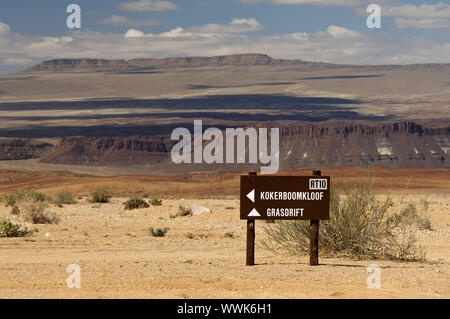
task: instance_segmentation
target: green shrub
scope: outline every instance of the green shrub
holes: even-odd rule
[[[111,198],[108,187],[104,185],[102,185],[98,187],[90,194],[90,199],[88,200],[92,203],[108,203],[110,198]]]
[[[0,220],[0,237],[25,237],[30,236],[37,232],[39,230],[35,229],[31,230],[26,227],[19,224],[15,224],[10,221],[10,220],[9,220],[4,219]]]
[[[324,256],[333,257],[347,257],[361,259],[385,259],[411,261],[423,259],[425,255],[423,248],[416,245],[417,241],[414,235],[414,228],[396,219],[394,215],[388,213],[389,208],[394,205],[390,196],[383,200],[376,198],[375,194],[371,191],[370,184],[362,184],[345,188],[345,196],[341,197],[335,192],[331,191],[330,212],[330,220],[321,221],[319,232],[319,249]],[[271,226],[266,227],[267,238],[263,242],[263,246],[277,252],[284,251],[290,254],[309,254],[309,221],[280,221]]]
[[[180,204],[179,209],[177,216],[183,217],[184,216],[191,216],[192,214],[192,209],[188,207],[182,206]]]
[[[75,195],[68,191],[63,191],[59,193],[58,193],[54,199],[54,201],[53,201],[58,207],[62,207],[64,205],[78,204],[75,198]]]
[[[153,198],[150,203],[153,206],[161,206],[162,204],[162,200],[161,200],[157,197],[156,196],[154,197]]]
[[[139,197],[135,196],[126,201],[125,204],[125,210],[131,210],[145,208],[149,207],[149,204],[143,199]]]
[[[169,229],[170,228],[166,228],[168,227],[162,229],[158,228],[155,230],[151,227],[150,226],[149,231],[150,235],[153,237],[164,237],[167,233]]]

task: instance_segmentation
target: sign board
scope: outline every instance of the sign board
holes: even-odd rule
[[[330,198],[330,176],[259,176],[241,176],[240,195],[240,219],[245,220],[329,220]]]

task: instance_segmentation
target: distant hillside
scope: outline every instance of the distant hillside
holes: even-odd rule
[[[399,168],[450,168],[450,143],[449,139],[450,127],[446,126],[439,128],[428,128],[413,122],[395,122],[379,124],[352,124],[334,127],[309,124],[280,127],[280,159],[281,169],[297,169],[302,167],[367,166]],[[171,163],[170,152],[175,142],[170,140],[169,136],[152,137],[136,136],[134,137],[106,137],[92,138],[84,137],[64,138],[54,150],[40,159],[43,163],[97,166],[115,166],[120,167],[138,165],[152,165],[162,172],[170,173],[176,172],[180,173],[202,171],[243,170],[243,165],[203,165],[187,164],[175,166]]]
[[[342,65],[320,62],[311,62],[300,60],[291,60],[275,59],[267,55],[261,54],[237,54],[233,55],[229,55],[209,57],[178,57],[162,58],[158,59],[154,58],[143,58],[128,60],[111,60],[90,58],[56,59],[43,62],[27,69],[23,72],[94,72],[119,71],[136,72],[157,69],[189,68],[196,67],[240,67],[263,66],[290,66],[310,68],[314,70],[347,68],[375,70],[428,70],[432,69],[439,70],[443,68],[450,68],[450,64],[425,64],[403,65]]]
[[[85,72],[108,71],[118,71],[122,70],[135,71],[140,71],[150,69],[175,68],[197,67],[208,66],[246,66],[269,65],[292,64],[307,63],[300,61],[276,60],[266,55],[258,54],[243,54],[239,55],[233,55],[209,57],[183,57],[156,59],[150,58],[144,58],[129,60],[115,60],[93,59],[84,58],[80,59],[57,59],[43,62],[26,70],[30,72],[42,71],[59,72]]]

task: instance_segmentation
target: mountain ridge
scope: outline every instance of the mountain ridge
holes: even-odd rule
[[[127,71],[136,72],[163,69],[184,68],[207,67],[224,67],[229,66],[240,67],[263,66],[296,66],[311,67],[316,69],[357,68],[368,68],[373,70],[414,69],[425,69],[445,67],[450,67],[450,64],[440,63],[407,64],[403,65],[399,64],[395,65],[360,65],[338,64],[323,62],[306,61],[299,59],[276,59],[264,54],[252,53],[241,54],[223,55],[206,57],[198,56],[155,58],[137,58],[128,60],[122,59],[117,59],[113,60],[94,58],[74,58],[56,59],[45,61],[24,70],[23,73],[32,72],[95,72],[118,71]]]

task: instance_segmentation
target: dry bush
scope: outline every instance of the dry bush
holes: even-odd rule
[[[410,225],[417,228],[421,230],[432,230],[432,223],[429,217],[425,214],[429,207],[427,201],[421,201],[422,208],[421,210],[422,214],[419,214],[415,203],[411,202],[408,203],[407,206],[391,217],[394,224],[399,225]]]
[[[111,198],[108,187],[104,185],[102,185],[98,187],[90,194],[90,199],[88,200],[92,203],[108,203],[110,198]]]
[[[15,205],[14,205],[11,210],[10,214],[13,215],[19,215],[20,213],[20,209]]]
[[[125,210],[131,210],[144,208],[148,208],[150,205],[142,198],[135,196],[126,201],[125,204]]]
[[[414,235],[415,229],[410,225],[405,223],[405,220],[389,214],[389,210],[393,205],[392,199],[388,197],[383,200],[376,198],[375,194],[371,191],[370,184],[366,183],[345,188],[345,195],[341,197],[337,192],[331,191],[330,208],[330,220],[321,221],[319,232],[319,248],[322,255],[330,257],[347,257],[361,259],[384,259],[410,261],[420,260],[424,258],[425,254],[423,249],[417,245],[417,241]],[[277,252],[283,251],[289,254],[307,254],[309,250],[309,221],[280,221],[265,229],[267,237],[263,242],[264,247]]]
[[[77,202],[74,194],[68,191],[63,191],[59,193],[58,193],[54,199],[53,202],[59,207],[63,207],[63,205],[66,205],[77,204]]]
[[[55,224],[59,222],[59,220],[56,215],[48,213],[46,210],[49,206],[44,202],[39,201],[35,201],[28,199],[24,199],[17,203],[18,210],[20,215],[24,221],[34,224]]]
[[[162,204],[162,200],[155,196],[156,197],[153,197],[150,203],[153,206],[161,206]]]
[[[30,190],[16,190],[7,194],[3,195],[2,201],[3,201],[6,207],[14,207],[19,201],[26,200],[38,201],[43,202],[50,199],[48,196],[42,193]]]
[[[37,232],[37,229],[33,229],[31,230],[26,227],[19,224],[15,224],[9,220],[3,219],[1,220],[0,221],[0,237],[9,237],[7,238],[16,237],[25,237],[30,236]]]

